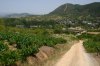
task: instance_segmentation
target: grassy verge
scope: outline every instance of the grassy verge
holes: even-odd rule
[[[85,40],[83,45],[84,45],[85,48],[87,52],[91,53],[95,53],[99,54],[100,52],[100,34],[83,34],[77,38],[84,39]]]

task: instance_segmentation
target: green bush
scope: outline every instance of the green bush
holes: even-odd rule
[[[2,66],[9,66],[13,64],[15,64],[16,61],[18,61],[20,56],[19,57],[19,53],[18,55],[15,51],[8,51],[10,50],[0,53],[0,62]]]
[[[0,64],[4,65],[3,66],[7,65],[11,66],[9,65],[15,64],[16,61],[21,60],[21,61],[25,60],[27,56],[33,55],[39,51],[38,48],[40,48],[42,46],[49,46],[53,47],[57,44],[60,43],[58,44],[64,43],[67,41],[61,38],[57,38],[53,37],[49,34],[43,34],[45,33],[41,34],[37,34],[27,33],[22,33],[8,32],[0,32],[0,38],[2,41],[3,42],[0,41],[0,53],[1,51],[0,56]],[[15,44],[18,46],[14,47],[18,50],[14,50],[14,51],[8,48],[8,46],[9,45],[13,46],[13,44]],[[4,45],[3,43],[6,39],[8,42],[8,45],[7,45]]]
[[[100,34],[95,35],[91,34],[83,34],[80,36],[78,36],[78,38],[83,39],[88,39],[86,40],[85,40],[83,44],[85,48],[87,51],[88,52],[96,53],[100,53]]]
[[[8,46],[3,44],[2,40],[1,42],[0,40],[0,52],[2,52],[8,50]]]

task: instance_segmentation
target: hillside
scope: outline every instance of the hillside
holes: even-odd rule
[[[64,28],[73,27],[77,27],[81,26],[87,29],[88,28],[100,28],[100,8],[99,10],[100,6],[100,2],[95,2],[93,3],[84,5],[74,4],[69,4],[71,3],[64,4],[59,7],[50,13],[49,14],[41,15],[34,15],[26,13],[16,14],[11,14],[6,17],[10,17],[8,18],[4,18],[0,20],[3,21],[4,25],[9,26],[15,27],[18,26],[23,26],[29,28],[38,27],[55,28],[55,25],[64,25]]]
[[[53,10],[50,14],[64,15],[70,16],[68,17],[73,16],[91,16],[96,17],[94,16],[99,17],[100,17],[100,12],[99,14],[100,10],[100,2],[97,2],[93,3],[84,5],[74,4],[69,4],[69,3],[62,5],[54,10],[54,12]]]

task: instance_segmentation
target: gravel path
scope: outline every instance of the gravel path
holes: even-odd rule
[[[95,59],[87,53],[85,51],[83,45],[83,41],[80,40],[79,42],[73,45],[69,51],[65,53],[65,56],[64,54],[60,60],[58,60],[58,62],[54,65],[57,66],[99,66],[99,65]]]

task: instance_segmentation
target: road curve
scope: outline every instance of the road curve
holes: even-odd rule
[[[63,57],[59,60],[58,61],[54,66],[99,66],[99,65],[95,59],[87,53],[85,51],[83,45],[83,41],[80,40],[78,43],[74,44],[68,52],[66,52],[64,56],[61,56]]]

